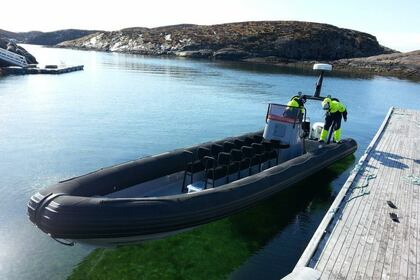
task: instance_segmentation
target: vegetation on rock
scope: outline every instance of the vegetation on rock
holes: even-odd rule
[[[332,25],[308,22],[286,21],[262,21],[258,22],[244,22],[213,25],[179,25],[154,28],[130,28],[112,32],[100,32],[67,42],[60,43],[59,46],[66,47],[135,53],[151,55],[174,55],[192,57],[207,57],[236,60],[257,57],[268,57],[272,56],[290,60],[334,60],[343,58],[362,57],[387,53],[392,51],[380,45],[374,36],[353,30],[339,28]]]

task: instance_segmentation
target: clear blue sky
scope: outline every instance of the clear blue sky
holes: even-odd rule
[[[18,5],[16,1],[2,1],[2,15],[0,19],[0,29],[18,32],[33,30],[50,31],[69,28],[113,30],[135,26],[152,27],[184,23],[211,24],[252,20],[294,20],[327,23],[341,27],[362,31],[375,35],[381,44],[402,51],[407,51],[420,49],[420,0],[381,1],[357,0],[350,1],[328,0],[311,1],[307,0],[210,0],[205,1],[193,0],[187,0],[131,1],[127,0],[109,1],[83,0],[62,1],[44,0],[20,0]]]

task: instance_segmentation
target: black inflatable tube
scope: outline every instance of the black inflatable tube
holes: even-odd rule
[[[351,139],[345,139],[341,145],[329,145],[291,160],[262,172],[216,188],[196,193],[162,197],[147,198],[114,199],[99,197],[91,197],[95,195],[103,195],[114,191],[116,185],[121,189],[162,176],[181,171],[184,167],[183,149],[111,167],[65,181],[41,191],[33,196],[28,205],[29,219],[43,231],[55,238],[59,238],[75,240],[85,240],[103,238],[115,238],[162,233],[180,230],[192,227],[233,214],[296,183],[341,159],[353,153],[357,148],[356,142]],[[211,146],[210,142],[203,145],[194,146],[188,149],[194,151],[200,146]],[[262,133],[258,132],[241,136],[241,138]],[[228,138],[215,143],[220,143],[236,138]]]

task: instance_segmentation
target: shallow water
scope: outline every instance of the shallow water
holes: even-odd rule
[[[285,103],[297,90],[312,94],[316,80],[315,73],[286,70],[269,66],[196,60],[146,57],[133,55],[45,48],[27,45],[27,49],[34,54],[41,63],[50,64],[84,64],[86,70],[62,75],[36,75],[0,77],[0,190],[3,195],[0,201],[0,279],[62,279],[89,253],[89,248],[78,246],[70,248],[58,244],[33,226],[26,217],[26,204],[30,196],[39,189],[63,179],[117,163],[193,144],[262,129],[268,102]],[[257,275],[269,279],[277,279],[291,270],[348,174],[354,163],[350,161],[333,172],[318,175],[318,180],[308,181],[297,189],[303,191],[286,195],[291,206],[282,208],[277,219],[268,220],[274,225],[270,233],[262,236],[248,228],[245,232],[249,242],[258,244],[251,257],[230,275],[236,279],[254,279]],[[332,94],[348,105],[349,121],[343,124],[343,137],[353,137],[358,143],[357,160],[379,127],[390,106],[420,109],[420,83],[382,77],[364,77],[328,76],[325,81],[322,94]],[[319,102],[307,102],[312,120],[322,120]],[[238,224],[244,223],[258,227],[261,216],[251,219],[234,216]],[[277,211],[270,201],[257,205],[268,211]],[[244,238],[244,231],[237,231],[238,238]]]

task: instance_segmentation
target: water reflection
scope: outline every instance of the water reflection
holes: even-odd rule
[[[173,58],[163,57],[150,57],[139,55],[134,56],[126,54],[113,53],[109,58],[101,63],[106,68],[111,69],[159,76],[161,75],[173,78],[178,78],[190,80],[199,77],[215,77],[220,76],[220,72],[216,71],[212,71],[208,68],[202,67],[184,60],[174,60]]]
[[[311,69],[311,67],[293,66],[273,65],[269,64],[245,62],[237,61],[216,61],[215,66],[229,69],[239,71],[243,71],[256,73],[273,74],[295,75],[304,76],[317,76],[318,72]],[[332,72],[328,72],[328,77],[337,77],[345,79],[352,79],[350,80],[358,79],[369,80],[373,79],[379,75],[376,74],[352,72],[334,71]]]

